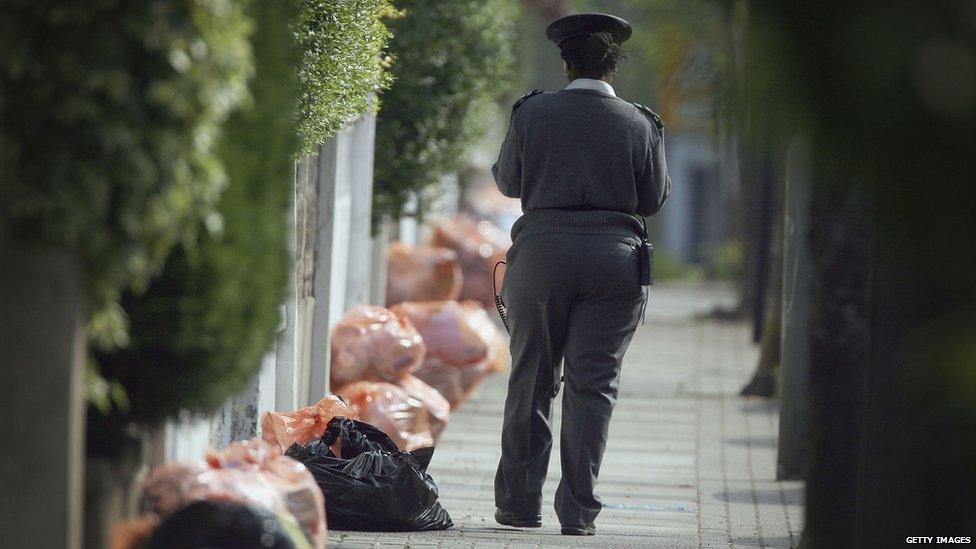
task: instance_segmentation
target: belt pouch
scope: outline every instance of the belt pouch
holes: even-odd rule
[[[640,254],[640,284],[643,286],[648,286],[653,285],[653,246],[645,237],[642,241],[639,252]]]

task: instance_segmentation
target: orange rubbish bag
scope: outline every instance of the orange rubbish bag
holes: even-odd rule
[[[448,364],[436,358],[428,357],[422,366],[414,375],[420,379],[440,393],[448,402],[452,410],[466,402],[480,385],[490,372],[487,361],[472,364],[457,366]]]
[[[425,355],[425,345],[420,335],[408,319],[382,307],[362,305],[349,310],[333,329],[331,347],[330,386],[334,387],[362,380],[395,382],[419,367]]]
[[[422,336],[426,347],[428,357],[434,357],[453,365],[463,365],[489,361],[491,372],[502,372],[507,370],[509,362],[506,338],[488,315],[487,311],[476,301],[450,301],[406,302],[394,306],[390,309],[395,313],[406,317]]]
[[[268,411],[261,415],[262,439],[271,445],[282,454],[295,442],[305,445],[322,436],[329,422],[333,417],[341,416],[353,419],[359,419],[356,408],[343,402],[340,398],[334,395],[328,395],[314,405],[305,407],[289,412]]]
[[[438,390],[413,375],[409,375],[398,381],[398,386],[404,390],[410,396],[418,400],[427,412],[433,442],[436,443],[447,424],[450,417],[451,404]]]
[[[388,251],[388,269],[386,302],[388,306],[405,301],[440,300],[449,300],[456,299],[461,295],[462,281],[462,272],[457,253],[453,250],[441,247],[415,245],[403,242],[392,242]]]
[[[433,301],[429,302],[407,302],[396,305],[391,310],[406,317],[416,326],[427,346],[427,353],[424,363],[415,375],[436,389],[455,407],[469,398],[472,393],[488,374],[507,370],[511,361],[506,338],[484,309],[475,301]]]
[[[404,451],[411,451],[419,448],[433,446],[434,438],[431,429],[431,417],[423,403],[404,389],[391,383],[381,382],[359,381],[333,390],[358,408],[361,421],[371,424],[385,433]]]

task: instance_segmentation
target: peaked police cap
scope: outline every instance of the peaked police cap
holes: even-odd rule
[[[564,40],[574,36],[598,33],[608,33],[620,44],[630,38],[632,31],[630,24],[622,18],[612,15],[600,13],[581,13],[562,17],[552,22],[546,30],[546,37],[558,45]]]

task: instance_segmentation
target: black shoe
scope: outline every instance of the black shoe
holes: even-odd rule
[[[740,391],[740,396],[754,396],[768,398],[775,396],[777,384],[777,381],[773,373],[767,370],[755,372],[752,378]]]
[[[520,515],[496,508],[495,517],[496,522],[503,525],[520,528],[536,528],[542,526],[541,514],[531,515]]]
[[[591,524],[583,526],[562,526],[561,531],[562,535],[585,536],[590,536],[595,535],[595,525]]]

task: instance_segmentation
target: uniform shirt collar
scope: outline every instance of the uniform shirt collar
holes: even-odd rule
[[[602,80],[586,78],[576,78],[564,89],[586,89],[598,91],[614,96],[616,96],[614,89],[610,84]]]

